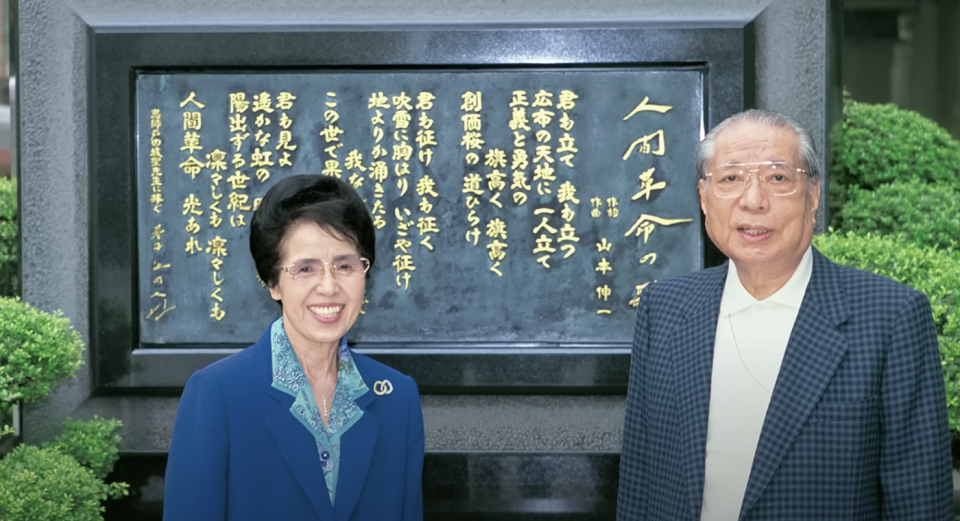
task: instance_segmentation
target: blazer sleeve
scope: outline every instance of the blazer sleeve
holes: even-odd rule
[[[633,521],[642,519],[645,514],[646,489],[642,453],[646,428],[643,421],[642,398],[642,367],[644,355],[648,350],[650,336],[649,287],[639,301],[630,362],[628,388],[620,465],[620,474],[617,507],[617,521]]]
[[[410,382],[411,393],[410,391],[407,459],[404,500],[402,521],[423,521],[422,477],[424,460],[425,444],[424,424],[421,404],[417,385],[413,378],[407,377]]]
[[[166,468],[163,519],[174,521],[213,521],[226,519],[228,438],[225,399],[220,387],[201,373],[195,373],[188,381],[179,404]]]
[[[902,321],[896,325],[883,370],[881,394],[882,406],[881,419],[882,431],[880,476],[882,492],[882,517],[883,521],[904,520],[953,520],[953,507],[950,445],[944,383],[936,330],[929,301],[921,292],[912,292],[910,298],[903,305]]]

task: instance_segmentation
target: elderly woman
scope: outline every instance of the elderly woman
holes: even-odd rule
[[[361,198],[349,185],[331,177],[295,176],[280,181],[266,193],[251,222],[250,247],[259,275],[282,308],[282,317],[273,322],[254,345],[196,372],[187,382],[179,406],[166,470],[164,519],[173,521],[362,520],[422,520],[421,477],[424,453],[424,429],[417,387],[413,379],[349,349],[344,336],[357,319],[363,302],[365,281],[375,258],[375,229]]]

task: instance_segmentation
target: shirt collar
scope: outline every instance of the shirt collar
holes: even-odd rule
[[[799,309],[812,273],[812,247],[808,246],[797,268],[786,284],[769,297],[762,302],[778,304],[789,307]],[[743,286],[739,278],[736,267],[733,261],[728,261],[728,272],[721,301],[720,312],[721,316],[734,314],[761,302],[752,296]]]
[[[306,377],[283,327],[283,317],[279,317],[271,326],[271,340],[272,386],[294,396],[298,394],[302,388],[308,388]],[[343,386],[351,398],[356,398],[366,393],[367,387],[354,363],[345,337],[341,337],[338,348],[338,386]]]
[[[327,440],[331,443],[339,443],[339,437],[358,421],[363,414],[363,410],[356,404],[356,399],[368,392],[368,388],[359,372],[347,346],[346,340],[342,337],[339,345],[338,380],[330,406],[328,422],[325,428],[315,399],[311,391],[309,383],[283,327],[282,317],[275,321],[271,327],[271,342],[273,378],[271,386],[295,398],[290,408],[291,414],[307,428],[318,441]]]

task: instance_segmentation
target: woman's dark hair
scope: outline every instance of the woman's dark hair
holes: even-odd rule
[[[292,224],[301,221],[313,222],[333,234],[353,243],[360,255],[368,259],[372,268],[375,260],[375,230],[372,218],[359,194],[348,184],[336,178],[316,175],[299,175],[285,178],[269,189],[261,201],[251,220],[250,248],[259,277],[271,288],[278,283],[281,244]]]

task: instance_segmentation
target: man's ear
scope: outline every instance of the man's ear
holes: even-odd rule
[[[706,201],[705,196],[706,198],[706,188],[704,179],[700,179],[698,183],[699,188],[700,204],[702,212],[706,215],[706,211],[705,207]]]
[[[811,194],[811,210],[814,215],[817,209],[818,209],[820,197],[820,179],[818,178],[814,184]]]

